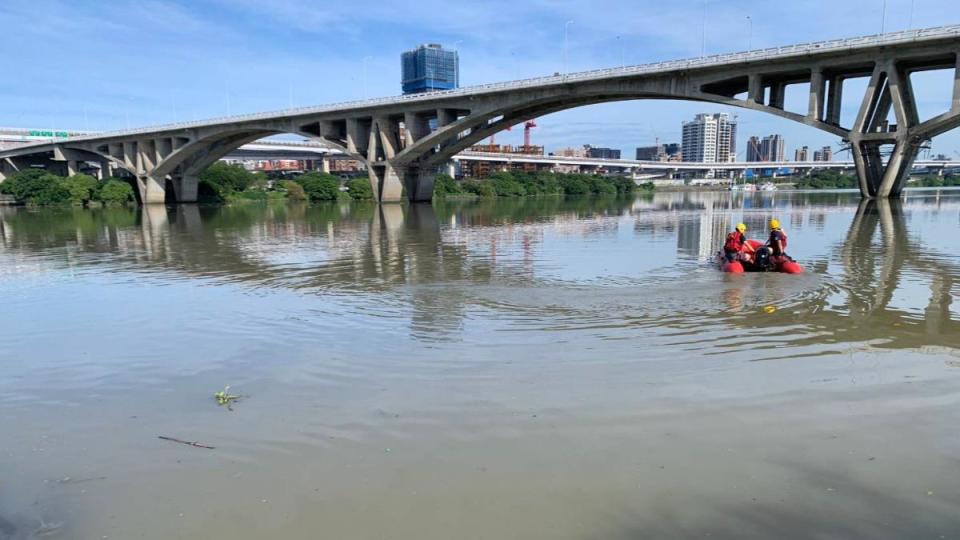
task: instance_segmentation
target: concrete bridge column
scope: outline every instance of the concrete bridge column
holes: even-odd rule
[[[165,180],[159,181],[153,177],[144,175],[139,177],[137,182],[141,196],[141,200],[143,204],[164,204],[166,195],[165,190]]]
[[[404,182],[408,200],[411,202],[428,202],[432,200],[435,182],[436,173],[430,170],[410,169],[404,172]]]
[[[99,175],[99,180],[104,180],[113,176],[113,172],[112,167],[110,162],[106,160],[102,160],[100,164]]]
[[[403,184],[400,177],[394,168],[386,162],[371,163],[368,167],[369,176],[375,199],[381,203],[391,203],[402,202],[403,198]]]
[[[321,160],[321,171],[324,173],[329,174],[330,172],[330,159],[328,156],[324,156]]]
[[[919,152],[919,145],[912,144],[906,137],[899,138],[890,156],[876,195],[880,197],[895,197],[900,195],[906,183],[912,168],[913,163]]]
[[[198,186],[199,182],[198,177],[189,175],[179,177],[175,177],[172,182],[174,190],[175,198],[178,203],[193,203],[197,202],[198,196]]]
[[[78,170],[78,162],[74,160],[67,160],[66,163],[67,176],[72,176],[77,174]]]

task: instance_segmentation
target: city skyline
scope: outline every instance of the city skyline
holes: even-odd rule
[[[24,72],[69,48],[76,57],[35,74],[28,85],[10,77],[0,90],[0,126],[98,131],[350,100],[399,94],[399,54],[422,43],[436,42],[460,52],[462,86],[551,74],[699,56],[748,49],[878,33],[882,29],[879,2],[856,1],[840,6],[812,0],[783,6],[785,17],[766,16],[746,2],[707,3],[705,32],[702,37],[703,2],[681,2],[667,9],[645,10],[630,2],[607,2],[602,10],[585,9],[582,2],[483,9],[468,3],[444,4],[445,12],[429,1],[407,9],[327,5],[322,8],[304,0],[287,0],[266,4],[248,0],[237,2],[120,1],[108,7],[90,2],[13,0],[0,7],[0,22],[6,30],[0,43],[21,53],[8,59],[13,72]],[[681,122],[699,113],[725,113],[738,117],[737,160],[745,159],[747,133],[782,133],[794,148],[840,147],[838,138],[783,119],[748,110],[674,101],[633,101],[583,107],[539,119],[534,143],[554,149],[588,144],[631,152],[635,147],[681,139]],[[944,0],[888,0],[884,30],[931,26],[960,22],[960,15],[951,15]],[[946,85],[917,84],[921,116],[927,117],[947,106]],[[806,26],[783,22],[830,5],[837,17]],[[950,132],[934,140],[933,152],[956,156],[960,136]],[[787,109],[805,105],[805,96],[787,91]],[[40,26],[30,16],[44,6],[53,16]],[[520,144],[518,130],[497,135],[506,144]],[[135,38],[139,46],[128,50],[116,43]],[[612,28],[609,20],[629,21],[629,28]],[[387,19],[393,23],[391,33],[377,29]]]

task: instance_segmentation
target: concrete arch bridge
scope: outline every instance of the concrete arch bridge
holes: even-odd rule
[[[379,202],[422,201],[431,199],[435,177],[456,154],[491,135],[523,121],[567,109],[598,103],[642,99],[674,99],[726,105],[765,112],[814,127],[850,141],[863,197],[880,198],[899,195],[922,142],[960,125],[960,77],[956,77],[960,42],[960,26],[950,26],[696,58],[552,76],[443,91],[231,117],[67,138],[0,151],[0,179],[25,168],[43,166],[69,175],[83,162],[99,162],[103,176],[120,169],[136,177],[143,203],[163,203],[170,188],[178,202],[196,202],[199,172],[241,145],[275,134],[292,133],[314,138],[365,161],[374,192]],[[954,69],[951,107],[940,115],[920,120],[910,76],[923,70]],[[852,125],[841,125],[841,108],[846,80],[866,77],[870,79]],[[808,107],[802,112],[787,111],[783,103],[789,85],[804,85],[808,90]],[[888,122],[891,110],[897,121]]]

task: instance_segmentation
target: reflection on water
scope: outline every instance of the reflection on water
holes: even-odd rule
[[[495,319],[512,319],[519,327],[575,329],[591,324],[606,325],[611,333],[641,328],[698,326],[707,318],[753,332],[787,327],[793,344],[857,342],[891,347],[956,346],[960,336],[950,312],[954,280],[960,270],[952,246],[957,245],[954,218],[960,198],[949,193],[917,194],[909,201],[857,201],[847,194],[814,194],[756,200],[715,194],[662,195],[637,201],[534,199],[408,207],[338,206],[254,206],[42,211],[6,210],[1,221],[5,273],[11,279],[39,272],[69,272],[71,276],[108,274],[148,286],[203,278],[207,284],[236,284],[251,292],[270,288],[343,298],[351,310],[396,308],[395,316],[407,318],[412,338],[459,339],[472,310],[487,309]],[[789,222],[793,251],[814,275],[790,280],[777,276],[720,277],[708,266],[727,232],[740,218],[760,238],[770,214]],[[759,318],[754,309],[762,303],[786,308]],[[907,225],[912,213],[927,222],[913,235]]]
[[[0,468],[0,540],[39,533],[73,538],[127,537],[294,538],[324,533],[341,538],[493,538],[767,537],[784,525],[800,537],[897,537],[957,533],[959,441],[951,427],[960,417],[960,333],[957,304],[960,192],[921,190],[900,201],[861,202],[852,193],[658,194],[633,200],[500,200],[402,207],[265,205],[87,210],[0,209],[0,429],[5,441]],[[740,220],[761,239],[770,216],[786,224],[793,254],[808,270],[804,275],[721,275],[711,262],[726,233]],[[210,394],[228,384],[249,397],[228,413],[211,404]],[[216,444],[210,453],[158,444],[158,434]]]

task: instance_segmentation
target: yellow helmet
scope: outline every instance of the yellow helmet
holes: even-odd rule
[[[773,230],[780,229],[780,224],[779,220],[775,219],[771,219],[769,223],[770,229]]]
[[[744,233],[747,229],[746,225],[742,223],[738,223],[736,226],[736,230],[741,233]]]

